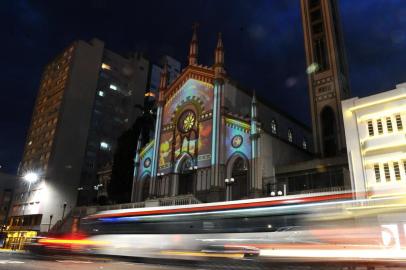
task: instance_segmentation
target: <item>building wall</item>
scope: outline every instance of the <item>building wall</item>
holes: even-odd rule
[[[194,181],[194,195],[202,201],[207,202],[225,199],[225,179],[232,177],[232,171],[235,160],[239,157],[244,158],[248,171],[248,176],[247,196],[261,196],[264,188],[263,178],[269,180],[275,176],[274,165],[306,160],[310,158],[311,154],[308,149],[303,149],[302,138],[306,138],[307,142],[306,147],[311,146],[311,135],[308,129],[290,117],[263,103],[258,103],[261,124],[272,116],[277,119],[278,128],[274,134],[270,133],[271,125],[267,123],[266,128],[260,127],[259,147],[260,151],[258,160],[254,162],[254,155],[252,149],[251,118],[252,96],[230,83],[225,83],[223,101],[224,109],[220,116],[221,117],[218,167],[219,165],[219,183],[214,183],[212,173],[212,116],[212,102],[214,89],[213,85],[192,79],[184,81],[175,93],[171,94],[163,106],[162,127],[160,138],[157,178],[152,182],[148,189],[149,195],[142,194],[147,181],[151,181],[151,174],[150,160],[154,159],[152,151],[153,146],[148,145],[149,151],[141,150],[140,158],[136,172],[135,194],[137,194],[137,200],[147,197],[151,198],[178,195],[180,167],[186,159],[197,156],[196,168],[191,164],[191,175],[190,181]],[[190,140],[193,150],[189,146],[188,154],[180,150],[181,144],[178,140],[178,117],[189,110],[194,110],[199,123],[197,149],[198,153],[194,152],[196,142]],[[282,135],[278,130],[285,130],[287,134],[288,127],[292,132],[292,141]],[[236,145],[232,142],[236,139],[243,143]],[[149,160],[146,167],[144,161]],[[255,174],[251,174],[253,170],[257,170]],[[260,164],[257,168],[255,164]]]
[[[40,174],[40,180],[29,185],[22,180],[14,197],[12,215],[16,221],[13,225],[21,225],[21,216],[26,216],[34,230],[47,231],[51,222],[53,226],[77,204],[78,192],[90,201],[97,197],[97,192],[93,187],[98,184],[97,177],[97,168],[112,160],[115,140],[122,132],[130,126],[139,113],[134,107],[135,104],[142,104],[147,81],[147,75],[149,62],[138,53],[126,58],[105,49],[103,41],[94,39],[90,42],[77,41],[48,64],[44,71],[28,134],[23,158],[19,171],[19,176],[31,171]],[[108,62],[111,69],[107,73],[104,61]],[[110,84],[116,84],[117,90],[110,89]],[[107,92],[102,98],[101,91]],[[107,147],[101,144],[106,141]]]
[[[400,84],[393,90],[362,98],[354,98],[346,100],[342,102],[344,124],[345,128],[350,173],[351,177],[352,187],[357,193],[357,198],[368,197],[385,196],[389,194],[398,193],[404,194],[406,190],[406,84]]]
[[[279,139],[287,142],[305,150],[312,152],[313,148],[312,134],[309,128],[290,116],[271,105],[259,99],[257,103],[258,115],[258,120],[261,124],[261,129]],[[224,102],[226,110],[237,114],[243,117],[249,118],[250,116],[252,93],[248,94],[248,93],[239,89],[234,84],[230,83],[225,85],[225,102]],[[288,134],[289,129],[291,131],[292,137],[292,141],[289,141]],[[272,128],[273,119],[276,128]]]
[[[14,190],[16,186],[18,179],[16,176],[2,173],[0,173],[0,226],[4,226],[7,225],[7,218],[9,213],[12,200],[13,196]]]

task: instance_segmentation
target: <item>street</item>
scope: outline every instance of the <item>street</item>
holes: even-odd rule
[[[305,263],[302,265],[297,262],[275,262],[264,264],[258,264],[250,262],[244,262],[235,260],[226,262],[205,261],[197,262],[185,262],[155,261],[141,262],[130,259],[102,257],[61,255],[55,256],[43,256],[26,253],[6,252],[0,252],[0,270],[44,270],[67,269],[72,270],[128,270],[173,270],[177,269],[181,270],[194,269],[204,270],[236,269],[259,270],[259,269],[276,270],[307,270],[311,269],[324,270],[397,270],[404,269],[404,267],[389,267],[381,266],[373,268],[369,268],[365,266],[359,266],[352,268],[347,266],[334,264],[309,264]]]

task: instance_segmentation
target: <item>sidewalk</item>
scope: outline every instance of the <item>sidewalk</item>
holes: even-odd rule
[[[25,250],[14,250],[10,249],[0,248],[0,253],[6,253],[15,254],[13,253],[24,254],[29,252]]]

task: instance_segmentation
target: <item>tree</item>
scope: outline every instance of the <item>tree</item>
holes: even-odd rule
[[[109,197],[112,203],[125,203],[130,202],[131,198],[134,166],[134,159],[136,152],[137,142],[140,135],[142,136],[142,146],[146,145],[149,142],[151,133],[154,129],[155,117],[154,100],[146,100],[146,101],[144,106],[138,105],[135,106],[140,109],[142,113],[135,121],[132,127],[121,135],[118,139],[117,148],[114,155],[114,159],[112,169],[112,176],[108,188]]]

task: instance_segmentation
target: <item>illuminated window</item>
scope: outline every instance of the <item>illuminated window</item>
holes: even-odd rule
[[[393,162],[394,169],[395,175],[396,180],[401,180],[399,165],[399,163],[397,162]]]
[[[388,183],[391,179],[390,178],[390,172],[388,163],[384,163],[384,168],[385,178]]]
[[[403,162],[403,171],[406,177],[406,160],[401,161]]]
[[[105,150],[109,149],[109,144],[103,141],[101,142],[100,143],[100,147],[101,149],[105,149]]]
[[[277,127],[275,119],[272,119],[271,122],[271,129],[273,134],[277,134]]]
[[[109,88],[113,90],[118,90],[117,86],[112,84],[110,84]]]
[[[379,164],[374,164],[374,166],[375,178],[377,183],[381,182],[380,171],[380,169]]]
[[[403,127],[401,117],[400,115],[396,115],[395,118],[396,118],[396,122],[398,131],[402,131],[403,129]]]
[[[101,68],[105,70],[111,70],[111,66],[107,64],[103,63],[102,64]]]
[[[291,142],[293,141],[293,137],[292,130],[290,129],[288,129],[288,141]]]
[[[302,144],[303,149],[307,150],[305,149],[307,149],[307,144],[306,139],[303,139]]]
[[[103,91],[99,91],[98,94],[99,96],[103,97],[104,96],[104,92]]]
[[[383,134],[383,128],[382,121],[383,120],[379,119],[377,121],[378,132],[379,134]]]
[[[393,132],[393,128],[392,124],[391,117],[387,117],[386,119],[386,123],[388,132]]]
[[[374,130],[372,120],[369,120],[368,123],[368,131],[370,136],[373,136],[374,134]]]

